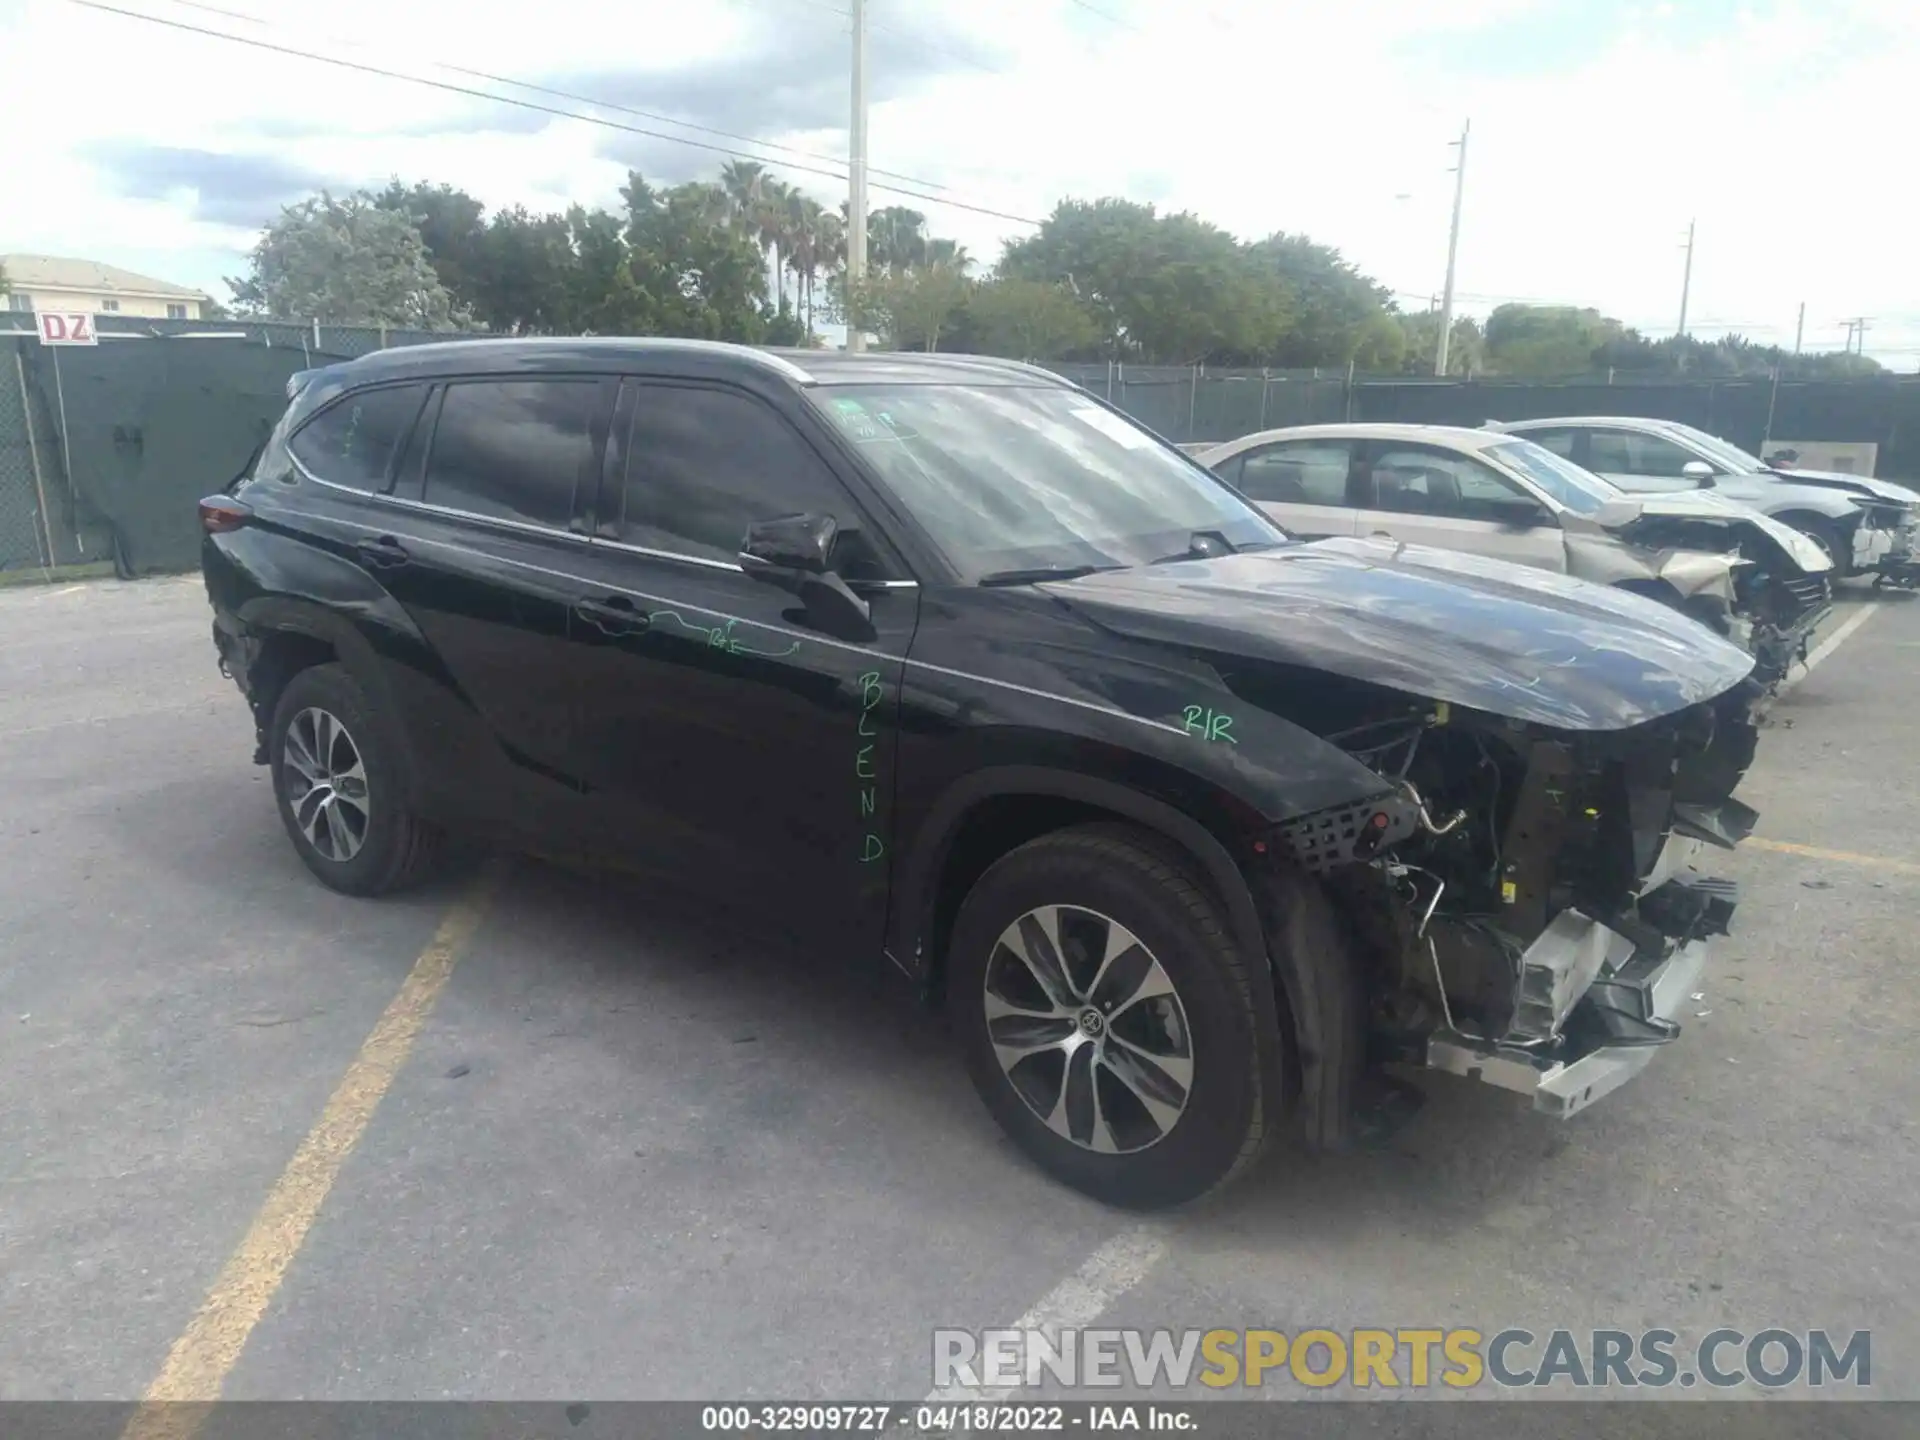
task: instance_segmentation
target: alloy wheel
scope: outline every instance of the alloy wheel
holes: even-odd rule
[[[983,997],[989,1038],[1007,1080],[1032,1112],[1060,1137],[1094,1153],[1123,1154],[1145,1149],[1168,1135],[1185,1112],[1191,1094],[1194,1058],[1186,1012],[1171,978],[1145,945],[1119,922],[1096,911],[1065,905],[1040,907],[1023,914],[1003,931],[986,966]]]
[[[283,747],[283,783],[294,820],[316,853],[337,863],[351,860],[364,846],[372,813],[364,763],[358,743],[341,721],[327,710],[314,707],[299,710],[288,727]]]

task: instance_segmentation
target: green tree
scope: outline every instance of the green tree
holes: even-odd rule
[[[981,353],[1031,361],[1063,359],[1096,348],[1099,336],[1094,321],[1066,286],[1008,276],[977,284],[967,303],[968,347]]]
[[[424,182],[404,186],[396,177],[374,199],[381,208],[409,216],[419,232],[436,274],[455,301],[479,314],[485,314],[484,298],[487,239],[484,204],[469,194],[446,184],[434,185]]]
[[[1484,327],[1487,367],[1497,374],[1520,377],[1551,377],[1589,374],[1606,367],[1600,357],[1603,348],[1628,334],[1623,324],[1590,308],[1504,304],[1492,311]]]
[[[491,328],[505,333],[562,334],[568,327],[576,294],[576,239],[568,216],[553,214],[535,215],[520,206],[496,212],[489,220],[475,280],[476,292],[465,299]]]
[[[633,276],[656,304],[657,333],[749,343],[759,342],[765,328],[766,277],[764,257],[756,237],[727,221],[723,209],[716,207],[716,186],[693,181],[663,193],[655,191],[635,172],[623,193],[629,205],[625,233]]]
[[[879,336],[882,346],[887,349],[936,351],[942,334],[948,331],[967,303],[973,285],[956,265],[927,264],[895,271],[879,270],[869,275],[853,296],[865,325]]]
[[[1398,367],[1400,373],[1431,376],[1436,358],[1440,316],[1434,310],[1400,315],[1397,320],[1403,336],[1402,357]],[[1448,371],[1449,376],[1471,377],[1486,373],[1487,367],[1484,336],[1478,323],[1470,317],[1455,317],[1450,333]]]
[[[304,202],[284,208],[279,219],[265,231],[251,253],[249,275],[227,281],[241,309],[279,319],[316,319],[337,324],[386,325],[445,330],[467,327],[471,318],[457,306],[432,266],[419,232],[409,215],[383,208],[365,191],[338,199],[324,192]]]
[[[1146,362],[1184,364],[1205,361],[1256,363],[1273,349],[1287,329],[1288,301],[1283,285],[1271,272],[1261,272],[1230,234],[1187,213],[1160,217],[1152,206],[1109,197],[1095,201],[1062,201],[1035,235],[1009,244],[998,270],[1001,276],[1064,285],[1079,299],[1097,326],[1101,351],[1114,358]]]
[[[1246,247],[1253,263],[1283,284],[1291,300],[1289,324],[1267,357],[1268,364],[1290,368],[1355,365],[1371,368],[1388,363],[1385,358],[1394,348],[1389,337],[1400,332],[1390,318],[1392,296],[1333,248],[1315,243],[1306,236],[1281,232]],[[1389,363],[1398,365],[1398,354]]]

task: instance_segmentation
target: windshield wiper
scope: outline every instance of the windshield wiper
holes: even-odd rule
[[[1037,567],[997,571],[981,576],[976,583],[981,587],[1008,587],[1077,579],[1105,570],[1126,568],[1122,566],[1081,564],[1075,566]]]

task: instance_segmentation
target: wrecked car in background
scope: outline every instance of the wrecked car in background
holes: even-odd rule
[[[1760,682],[1776,685],[1830,612],[1830,563],[1806,535],[1710,492],[1634,495],[1522,438],[1481,430],[1425,425],[1345,424],[1274,429],[1208,448],[1196,456],[1292,532],[1304,537],[1375,536],[1475,553],[1634,591],[1678,608],[1753,653]]]
[[[1847,473],[1779,468],[1709,433],[1679,422],[1639,417],[1562,417],[1487,423],[1486,429],[1525,437],[1630,491],[1649,494],[1709,488],[1726,498],[1760,510],[1810,537],[1830,554],[1837,580],[1851,574],[1873,574],[1878,582],[1912,588],[1920,579],[1915,542],[1920,539],[1920,494],[1894,483]]]

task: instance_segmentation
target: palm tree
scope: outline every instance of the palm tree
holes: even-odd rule
[[[776,313],[784,310],[785,298],[784,286],[785,268],[782,257],[790,253],[793,241],[791,206],[795,192],[792,187],[777,178],[766,176],[760,180],[757,203],[752,214],[752,228],[761,246],[770,253],[776,288]]]
[[[920,212],[901,206],[887,206],[868,214],[868,259],[871,267],[897,273],[925,262],[927,255],[926,216]]]
[[[836,212],[823,210],[815,217],[814,254],[816,269],[825,271],[830,276],[844,267],[846,258],[846,229],[843,217]],[[810,328],[812,323],[814,273],[809,273],[806,280],[808,321]]]
[[[732,220],[740,228],[751,231],[758,229],[758,217],[764,189],[770,177],[762,164],[749,160],[732,160],[722,167],[719,186],[727,198]]]
[[[946,238],[933,238],[925,241],[925,263],[950,267],[965,275],[972,263],[965,246],[956,241]]]

